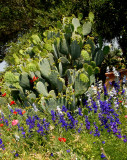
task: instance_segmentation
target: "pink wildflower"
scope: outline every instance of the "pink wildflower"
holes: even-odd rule
[[[17,120],[13,120],[12,123],[13,126],[18,124],[19,121]]]

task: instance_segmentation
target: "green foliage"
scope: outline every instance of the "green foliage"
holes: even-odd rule
[[[11,72],[6,72],[4,76],[5,81],[8,83],[12,84],[18,82],[19,78],[20,77],[16,76]]]
[[[97,73],[96,63],[92,61],[93,55],[96,55],[95,49],[95,45],[92,37],[88,35],[91,31],[90,27],[91,27],[92,23],[85,19],[85,21],[80,20],[73,16],[71,17],[67,17],[63,18],[63,23],[61,29],[57,28],[51,28],[43,33],[44,37],[43,42],[41,39],[39,34],[35,33],[27,39],[28,44],[23,47],[17,52],[15,52],[14,61],[16,57],[20,52],[20,57],[21,61],[15,68],[15,72],[19,72],[19,80],[18,82],[21,88],[20,89],[19,96],[23,99],[27,96],[30,104],[32,101],[32,96],[34,100],[36,96],[36,101],[38,108],[40,105],[40,103],[46,105],[43,105],[42,109],[46,108],[50,108],[49,112],[53,106],[48,106],[52,103],[57,106],[55,101],[59,100],[64,99],[62,104],[65,104],[73,110],[77,103],[79,95],[80,96],[86,92],[90,86],[95,80],[95,73]],[[81,33],[77,32],[79,27],[81,27],[82,31]],[[52,98],[50,90],[54,93]]]

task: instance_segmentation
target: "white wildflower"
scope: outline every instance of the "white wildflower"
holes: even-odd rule
[[[39,111],[38,110],[34,102],[32,105],[34,109],[35,112]]]
[[[57,109],[56,109],[58,113],[58,114],[63,115],[63,114],[59,106],[57,106]]]

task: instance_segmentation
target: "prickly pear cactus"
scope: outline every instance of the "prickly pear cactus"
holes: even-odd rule
[[[49,62],[46,58],[45,58],[41,60],[39,64],[40,66],[40,70],[43,77],[44,75],[44,78],[48,78],[50,73],[51,73],[51,68]]]
[[[29,73],[23,72],[19,77],[19,83],[22,88],[26,89],[30,89],[30,85],[31,87],[30,82],[30,78],[28,74]]]
[[[19,76],[15,76],[12,72],[6,72],[4,76],[5,83],[6,82],[12,84],[13,84],[19,81]]]
[[[37,82],[36,87],[36,88],[40,95],[41,94],[44,96],[48,96],[48,92],[46,88],[45,89],[45,85],[41,82]]]

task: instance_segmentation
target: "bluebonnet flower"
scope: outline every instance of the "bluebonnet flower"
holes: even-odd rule
[[[18,112],[19,115],[23,116],[22,111],[21,109],[16,109],[15,107],[15,111]]]
[[[0,146],[3,142],[1,138],[0,137]]]
[[[15,157],[18,157],[20,155],[17,153],[16,152]]]
[[[97,106],[95,101],[92,100],[92,106],[94,110],[94,113],[97,113],[98,106]]]
[[[102,152],[101,157],[101,158],[105,158],[105,156]]]
[[[79,134],[81,132],[81,128],[83,124],[84,123],[80,123],[81,125],[79,129],[78,130]]]
[[[43,119],[43,125],[47,131],[49,126],[50,123],[45,121],[47,120],[44,118]]]
[[[52,156],[53,156],[53,153],[49,154]]]
[[[8,120],[3,117],[5,116],[2,116],[2,117],[4,124],[6,124],[7,127],[9,125]]]
[[[107,89],[105,83],[103,87],[104,91],[104,95],[107,96],[108,96],[108,94]]]
[[[92,111],[92,107],[90,106],[86,106],[87,109],[88,107],[89,113]]]
[[[95,121],[93,124],[94,124],[95,130],[94,136],[98,136],[99,138],[100,134],[100,133],[97,126],[96,125]]]
[[[105,141],[102,141],[103,144],[105,144]]]
[[[41,124],[37,123],[37,127],[40,128],[36,131],[42,135],[45,133],[43,133],[44,131],[43,126]]]
[[[36,115],[35,114],[35,119],[38,120],[40,120],[40,118]]]
[[[120,87],[119,83],[116,83],[115,81],[114,86],[117,93],[119,92]]]
[[[127,142],[127,138],[126,138],[122,140],[125,142]]]
[[[88,120],[88,116],[85,116],[86,128],[87,129],[89,130],[90,128],[90,122]]]
[[[25,132],[22,132],[23,137],[25,138],[26,136],[25,137]]]
[[[62,112],[66,112],[65,113],[67,112],[67,108],[64,106],[62,106]]]
[[[79,121],[75,120],[69,112],[67,112],[67,116],[71,122],[70,125],[69,123],[70,128],[75,128],[75,126],[78,122]]]
[[[100,99],[100,93],[101,92],[97,91],[97,97],[96,97],[99,101]]]
[[[51,112],[52,119],[55,123],[56,118],[55,113],[52,109]]]
[[[13,109],[10,109],[10,112],[13,113]]]
[[[85,106],[86,105],[87,107],[88,103],[86,99],[83,99],[83,105]]]
[[[62,123],[61,127],[65,127],[66,131],[68,129],[68,125],[65,120],[63,115],[60,115],[59,118],[59,123]]]
[[[82,113],[82,109],[80,108],[78,108],[79,114],[80,116],[84,115]]]
[[[35,123],[35,117],[34,116],[32,117],[28,116],[28,119],[26,119],[26,124],[29,125],[29,132],[33,127],[34,129]]]
[[[121,95],[124,95],[125,93],[125,89],[123,89]]]
[[[66,150],[68,154],[70,151],[70,150]]]

